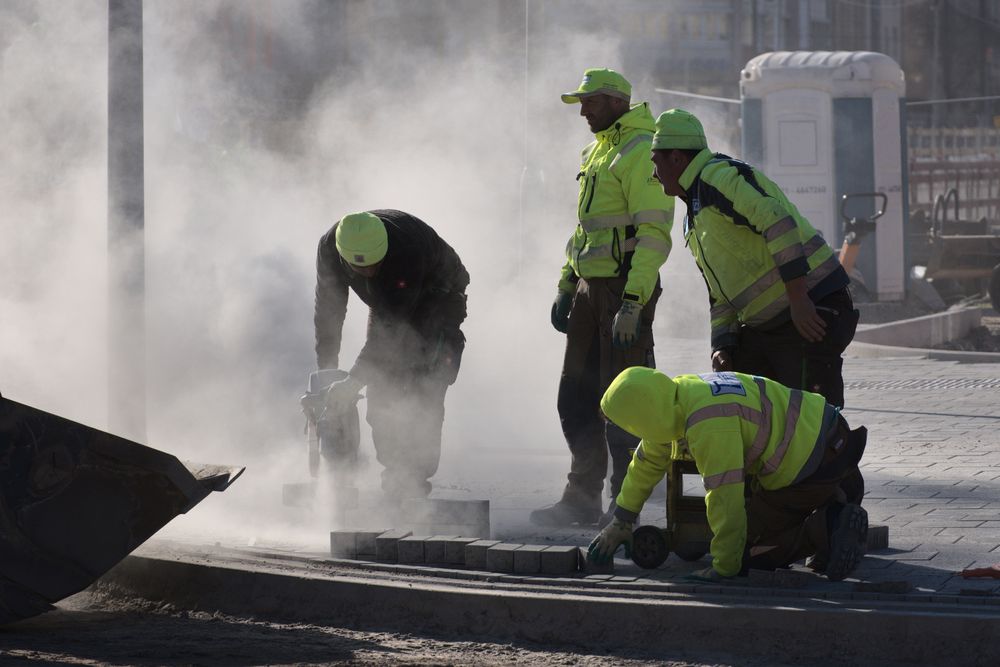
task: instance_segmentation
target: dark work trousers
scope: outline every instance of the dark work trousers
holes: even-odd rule
[[[732,355],[734,371],[767,377],[791,388],[802,389],[823,395],[830,404],[839,407],[844,406],[844,392],[842,372],[842,354],[854,336],[859,317],[847,288],[843,288],[821,299],[815,304],[817,311],[827,324],[825,338],[817,343],[808,342],[799,334],[791,320],[766,332],[746,326],[741,327],[738,344]]]
[[[748,557],[744,558],[744,568],[771,570],[785,566],[814,554],[825,563],[829,548],[828,511],[832,504],[845,502],[841,489],[842,482],[856,475],[860,477],[858,463],[864,451],[867,433],[863,427],[851,432],[842,417],[838,416],[838,421],[826,439],[827,449],[818,469],[804,481],[776,490],[768,490],[758,487],[754,488],[748,501],[747,514],[748,531],[747,540]],[[843,444],[839,449],[834,449],[838,440]]]
[[[564,435],[568,443],[572,458],[568,481],[563,497],[569,501],[599,498],[607,472],[609,452],[612,461],[611,498],[617,497],[638,440],[615,425],[604,420],[600,413],[600,400],[611,381],[625,368],[633,366],[655,367],[652,327],[656,304],[661,290],[658,280],[649,302],[643,308],[640,328],[636,342],[625,350],[612,346],[612,323],[621,305],[621,298],[626,282],[624,278],[579,279],[569,319],[565,354],[558,394],[558,411]]]

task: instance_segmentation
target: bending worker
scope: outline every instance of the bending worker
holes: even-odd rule
[[[688,207],[684,237],[707,284],[710,299],[712,362],[714,371],[732,370],[769,377],[791,387],[819,393],[836,407],[844,404],[841,354],[853,338],[858,319],[848,288],[849,278],[830,247],[776,185],[759,170],[743,162],[709,150],[701,123],[693,114],[673,108],[658,117],[651,153],[656,175],[665,193],[680,197]]]
[[[642,440],[634,455],[617,502],[614,520],[593,541],[588,555],[598,562],[608,561],[621,544],[631,544],[632,525],[655,485],[664,477],[670,458],[671,442],[684,439],[705,484],[707,517],[713,536],[710,547],[712,566],[693,574],[700,580],[723,580],[749,568],[772,570],[813,555],[811,567],[838,582],[856,567],[864,553],[867,539],[867,513],[858,505],[846,503],[839,482],[856,471],[868,437],[863,427],[851,432],[842,416],[818,394],[791,389],[766,378],[730,372],[670,377],[650,368],[629,368],[616,378],[603,397],[600,405],[607,418]],[[744,497],[744,480],[754,475],[749,500]]]
[[[466,316],[466,289],[470,277],[456,252],[425,223],[414,216],[394,209],[347,214],[322,237],[318,246],[315,310],[316,353],[319,369],[337,368],[349,288],[369,307],[366,341],[347,377],[332,386],[327,397],[332,401],[353,397],[367,385],[367,413],[378,461],[383,465],[382,489],[389,498],[425,498],[432,488],[429,480],[438,469],[446,390],[456,380],[465,343],[460,326]]]
[[[617,495],[636,440],[613,425],[605,425],[597,410],[603,390],[622,369],[635,365],[654,366],[652,324],[660,289],[658,271],[669,255],[674,198],[665,196],[655,179],[647,157],[655,125],[647,103],[630,104],[631,86],[623,76],[609,69],[588,69],[578,90],[561,95],[564,103],[578,104],[595,138],[583,151],[579,174],[578,225],[568,243],[566,257],[551,314],[553,327],[568,336],[558,394],[558,413],[571,455],[571,467],[561,499],[555,505],[532,512],[529,519],[537,525],[554,526],[596,523],[602,515],[601,494],[610,456],[612,461],[611,498]]]

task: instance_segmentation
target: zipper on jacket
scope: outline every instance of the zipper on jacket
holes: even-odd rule
[[[721,284],[709,263],[703,247],[701,244],[696,232],[692,229],[696,244],[698,247],[706,268],[715,280],[720,293],[721,293],[726,302],[738,313],[740,312],[733,304],[722,288]]]
[[[596,188],[597,173],[595,172],[592,176],[591,181],[591,185],[589,197],[586,205],[585,212],[589,212],[591,207],[595,192]]]

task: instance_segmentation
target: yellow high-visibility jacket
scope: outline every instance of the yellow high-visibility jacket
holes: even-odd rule
[[[579,175],[578,225],[566,248],[567,261],[563,267],[559,283],[559,290],[573,292],[578,278],[627,277],[624,294],[644,305],[652,295],[660,267],[666,260],[671,248],[670,232],[673,220],[674,198],[665,194],[654,174],[649,151],[656,124],[646,102],[635,105],[609,128],[597,133],[594,141],[584,149]]]
[[[773,490],[795,484],[816,470],[823,455],[826,432],[836,424],[836,412],[821,395],[789,388],[766,378],[731,372],[676,376],[673,380],[657,370],[629,368],[613,382],[600,402],[604,414],[623,429],[641,438],[616,501],[618,518],[633,522],[655,486],[664,478],[671,455],[671,441],[683,439],[704,481],[708,522],[714,535],[710,546],[715,571],[725,576],[735,576],[741,568],[747,530],[743,483],[748,475],[754,476],[763,488]],[[627,388],[619,381],[627,374],[631,379]]]
[[[850,280],[828,244],[786,197],[778,186],[757,169],[745,163],[704,149],[692,160],[679,179],[688,208],[684,231],[685,240],[707,284],[710,296],[712,350],[736,344],[740,323],[767,330],[788,320],[788,299],[784,283],[805,275],[809,295],[814,302],[848,285]]]

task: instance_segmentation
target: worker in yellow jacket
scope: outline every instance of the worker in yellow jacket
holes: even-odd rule
[[[867,432],[863,427],[851,432],[839,411],[817,394],[789,388],[766,378],[730,372],[671,377],[653,369],[635,367],[620,373],[602,398],[601,409],[608,419],[642,440],[634,455],[616,504],[615,519],[594,539],[588,556],[598,562],[609,560],[620,545],[631,543],[632,525],[655,485],[664,477],[671,455],[671,442],[684,440],[704,481],[708,523],[714,535],[710,546],[712,566],[694,574],[695,579],[719,581],[751,568],[772,570],[813,555],[814,568],[823,571],[830,580],[840,581],[858,565],[867,543],[867,514],[859,505],[846,503],[839,482],[856,471],[866,443]],[[750,478],[751,497],[745,500],[745,481]]]
[[[578,224],[566,247],[566,256],[551,313],[553,327],[568,336],[558,395],[558,412],[571,455],[571,467],[562,497],[555,505],[531,512],[531,522],[545,526],[592,525],[602,517],[601,494],[610,456],[612,461],[611,498],[617,496],[636,439],[600,419],[599,399],[612,379],[625,367],[639,365],[654,367],[652,324],[660,289],[658,271],[670,252],[674,198],[664,195],[648,160],[655,124],[647,103],[631,104],[631,85],[622,75],[610,69],[589,69],[578,89],[561,96],[564,103],[577,104],[596,138],[583,150],[579,172]],[[603,516],[610,521],[610,510]]]
[[[859,317],[848,289],[849,277],[830,247],[773,181],[758,169],[742,161],[709,150],[702,124],[691,112],[673,108],[658,116],[651,158],[665,193],[679,197],[688,206],[683,237],[707,283],[710,301],[713,370],[752,373],[775,379],[787,386],[819,393],[835,406],[844,406],[841,354],[853,338]]]

